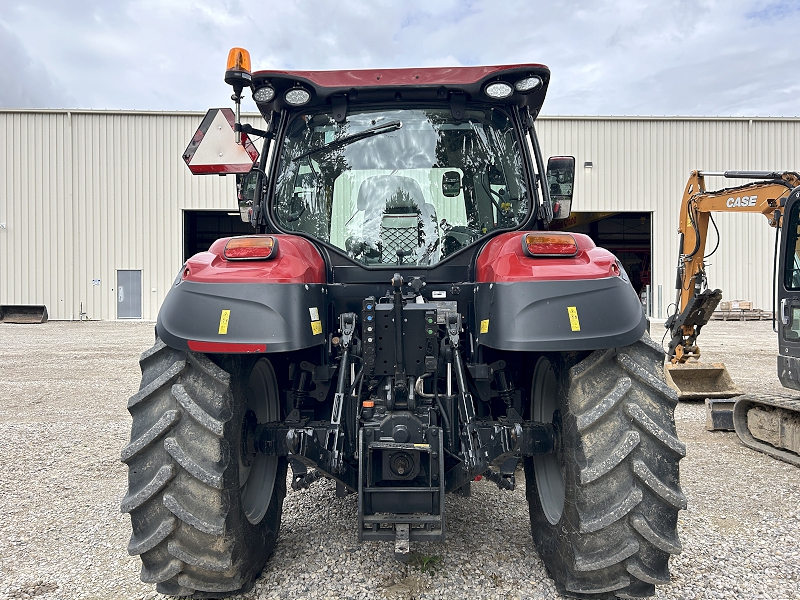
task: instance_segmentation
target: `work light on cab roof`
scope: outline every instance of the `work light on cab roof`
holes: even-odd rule
[[[311,99],[311,94],[305,89],[301,87],[296,87],[287,91],[284,96],[286,103],[292,106],[302,106],[308,103]]]
[[[515,89],[519,92],[524,93],[529,92],[535,89],[541,85],[542,81],[539,77],[535,76],[531,76],[518,80],[515,84]]]
[[[256,89],[253,96],[254,101],[258,104],[266,104],[272,101],[275,97],[275,89],[270,85],[265,85]]]
[[[511,96],[513,92],[513,88],[506,82],[499,81],[488,84],[484,89],[484,93],[491,98],[498,99],[503,99]]]

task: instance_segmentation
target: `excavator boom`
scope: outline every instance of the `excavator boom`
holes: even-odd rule
[[[713,212],[743,213],[759,213],[765,216],[771,227],[780,227],[782,206],[792,189],[800,184],[800,175],[794,172],[740,171],[710,172],[692,171],[684,192],[679,215],[680,252],[678,263],[676,286],[676,311],[665,324],[671,335],[668,353],[671,364],[681,364],[700,357],[700,350],[696,343],[700,331],[710,318],[722,297],[721,290],[708,288],[704,261],[709,223]],[[711,191],[707,190],[705,184],[705,176],[720,176],[728,178],[747,178],[757,180],[740,186]]]
[[[668,384],[675,389],[682,400],[707,400],[707,429],[733,429],[733,398],[742,393],[733,382],[724,364],[699,362],[701,351],[696,340],[722,298],[722,290],[709,287],[706,271],[706,246],[709,224],[714,224],[712,213],[717,212],[762,214],[771,227],[780,227],[783,205],[791,190],[800,183],[800,176],[793,172],[747,171],[708,172],[693,170],[685,187],[680,207],[678,232],[680,237],[676,284],[676,311],[665,323],[670,336],[665,376]],[[753,179],[750,183],[716,190],[706,189],[705,178],[710,176]]]

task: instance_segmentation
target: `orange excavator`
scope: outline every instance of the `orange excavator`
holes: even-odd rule
[[[677,390],[681,399],[707,399],[709,429],[734,429],[746,445],[800,466],[800,399],[781,396],[742,395],[722,363],[699,363],[701,353],[697,341],[701,329],[710,319],[722,297],[722,290],[709,288],[706,272],[705,255],[709,222],[716,228],[711,212],[761,213],[780,235],[776,240],[775,295],[780,307],[775,329],[779,336],[778,377],[784,387],[800,390],[800,240],[800,174],[793,172],[744,171],[708,172],[692,171],[684,191],[679,218],[680,250],[677,272],[676,312],[664,323],[671,336],[668,351],[669,362],[665,370],[667,382]],[[705,178],[710,176],[754,180],[748,184],[711,191],[706,189]]]

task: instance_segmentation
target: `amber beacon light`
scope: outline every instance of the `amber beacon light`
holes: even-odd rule
[[[226,68],[225,78],[225,82],[232,86],[240,91],[244,86],[249,86],[252,80],[251,69],[251,60],[249,52],[246,49],[235,47],[229,51]]]

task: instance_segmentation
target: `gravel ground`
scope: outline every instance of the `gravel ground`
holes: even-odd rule
[[[139,557],[128,557],[129,518],[118,511],[126,486],[126,468],[117,459],[128,438],[129,419],[125,401],[139,386],[138,354],[152,344],[152,323],[50,323],[43,325],[0,325],[0,594],[0,598],[155,598],[154,586],[139,582]],[[277,551],[247,598],[421,598],[559,598],[536,553],[529,532],[523,480],[514,493],[502,492],[486,481],[474,483],[472,498],[447,497],[448,541],[443,544],[415,544],[416,565],[403,566],[392,559],[393,547],[387,543],[356,543],[356,497],[336,498],[334,485],[323,480],[308,490],[288,493]],[[680,404],[676,411],[677,429],[689,452],[681,464],[682,485],[690,507],[680,514],[679,530],[685,551],[671,561],[672,585],[659,587],[657,597],[675,599],[718,598],[800,599],[800,470],[742,446],[733,432],[706,432],[703,404]],[[747,392],[782,392],[775,373],[776,338],[768,322],[711,322],[703,332],[704,361],[724,361],[738,385]],[[654,337],[660,336],[660,326],[653,324]]]

